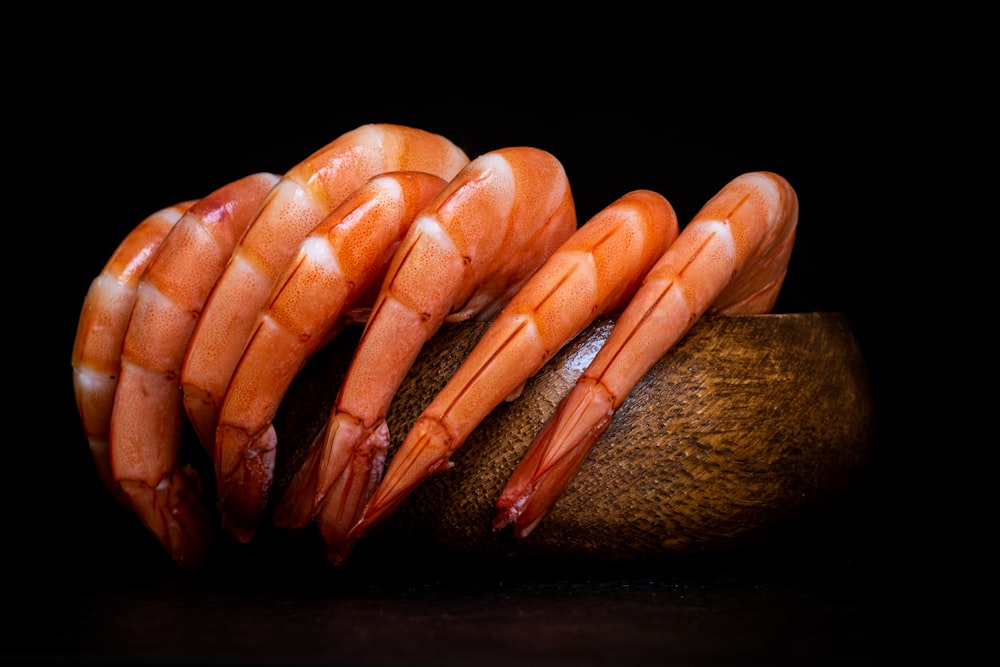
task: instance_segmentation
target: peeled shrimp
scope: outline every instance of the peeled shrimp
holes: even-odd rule
[[[115,392],[118,384],[122,345],[140,277],[162,242],[194,201],[186,201],[158,211],[144,219],[125,237],[89,288],[82,307],[72,353],[73,383],[79,415],[101,481],[115,499],[124,507],[131,510],[131,502],[115,481],[112,473],[109,449],[109,432]]]
[[[419,172],[394,172],[373,178],[353,193],[308,234],[285,270],[257,321],[247,346],[235,370],[222,403],[216,437],[215,455],[219,503],[227,533],[244,542],[251,538],[266,503],[273,475],[277,438],[272,422],[283,396],[310,356],[339,331],[341,323],[352,321],[351,309],[369,307],[394,253],[416,215],[447,183],[435,175]]]
[[[772,310],[784,279],[796,231],[799,209],[797,195],[785,178],[771,172],[750,172],[731,181],[705,205],[660,258],[620,317],[604,345],[535,439],[498,498],[495,530],[513,524],[516,537],[526,537],[540,522],[569,485],[587,455],[636,383],[689,329],[702,314],[762,314]]]
[[[385,421],[393,396],[426,341],[445,323],[475,318],[491,320],[530,276],[576,229],[575,207],[565,171],[557,158],[538,148],[517,147],[493,151],[475,159],[418,215],[392,261],[326,427],[280,504],[274,520],[281,525],[302,526],[315,512],[330,557],[336,560],[341,543],[381,476],[390,436]]]
[[[389,171],[412,170],[428,172],[449,181],[469,160],[463,151],[446,138],[426,131],[397,125],[368,124],[345,133],[291,169],[273,189],[259,213],[235,249],[230,261],[217,283],[196,326],[181,373],[185,409],[206,451],[214,451],[219,409],[230,380],[259,314],[280,275],[305,236],[351,193],[372,177]]]
[[[209,507],[204,502],[197,473],[193,468],[179,468],[177,460],[186,421],[178,378],[187,346],[197,319],[210,292],[239,239],[279,177],[269,173],[257,173],[223,186],[194,204],[174,226],[139,279],[134,305],[121,349],[121,369],[110,423],[110,454],[114,479],[129,497],[133,508],[169,553],[180,565],[197,569],[208,558],[215,528]]]
[[[451,379],[418,418],[390,462],[384,477],[351,534],[355,540],[390,514],[428,476],[451,467],[450,457],[489,413],[506,398],[516,397],[525,381],[539,371],[546,362],[597,317],[617,312],[633,295],[641,280],[678,235],[677,218],[668,200],[649,189],[630,192],[599,212],[569,238],[542,266],[501,312]]]

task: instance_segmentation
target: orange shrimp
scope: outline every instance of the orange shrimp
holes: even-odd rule
[[[121,368],[110,424],[110,454],[114,479],[129,497],[135,511],[172,557],[182,566],[195,569],[207,562],[215,523],[203,498],[197,472],[189,467],[178,469],[177,460],[186,423],[178,377],[195,322],[237,242],[279,177],[269,173],[256,173],[223,186],[191,206],[166,237],[138,282],[135,301],[121,351]]]
[[[349,196],[303,240],[256,321],[254,331],[232,377],[222,403],[216,437],[215,457],[219,504],[226,530],[231,536],[245,542],[252,537],[265,506],[273,475],[277,438],[272,422],[283,396],[310,356],[352,320],[351,309],[369,307],[385,274],[390,259],[419,211],[447,184],[442,178],[423,172],[393,172],[373,178]]]
[[[101,481],[115,499],[124,507],[131,510],[132,506],[128,498],[115,481],[112,473],[109,446],[110,423],[120,367],[122,345],[140,277],[162,242],[194,201],[187,201],[160,210],[142,220],[121,242],[99,274],[92,282],[84,299],[72,353],[73,383],[79,415]]]
[[[332,558],[380,478],[390,437],[385,421],[393,396],[425,343],[445,322],[493,318],[532,274],[576,229],[575,207],[566,174],[560,162],[548,152],[536,148],[516,147],[492,151],[475,159],[418,215],[394,258],[335,403],[327,426],[283,499],[275,518],[279,525],[301,525],[317,511],[320,529]]]
[[[430,475],[451,468],[450,455],[461,446],[476,427],[503,399],[516,397],[527,380],[595,318],[618,311],[631,298],[644,276],[678,235],[677,219],[671,204],[659,194],[645,189],[628,193],[595,215],[559,248],[513,298],[495,320],[447,384],[420,415],[389,464],[384,477],[351,534],[355,540],[384,519]]]
[[[762,314],[771,311],[783,283],[796,232],[799,208],[796,192],[784,178],[771,172],[751,172],[733,179],[702,208],[655,265],[615,325],[602,348],[535,439],[498,498],[494,528],[498,530],[512,524],[517,538],[526,537],[540,522],[569,485],[590,450],[609,425],[615,413],[637,382],[689,329],[702,314]]]
[[[217,283],[196,326],[181,372],[185,409],[206,451],[214,452],[218,413],[227,387],[259,314],[280,275],[305,236],[351,193],[373,176],[391,171],[406,170],[425,171],[449,181],[469,160],[462,150],[446,138],[423,130],[388,124],[368,124],[345,133],[288,171],[271,192],[259,213],[235,249],[230,261]]]

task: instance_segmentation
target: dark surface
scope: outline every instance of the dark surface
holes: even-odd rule
[[[407,84],[334,98],[329,91],[379,74],[350,70],[304,86],[265,90],[246,100],[234,98],[237,82],[155,75],[126,79],[88,68],[88,122],[60,104],[49,106],[58,120],[45,166],[30,173],[60,199],[59,287],[42,314],[47,339],[38,338],[32,402],[46,407],[30,428],[47,436],[17,449],[14,465],[25,481],[11,502],[5,543],[8,613],[0,660],[14,662],[406,665],[791,664],[886,664],[913,654],[934,655],[940,636],[919,633],[916,621],[937,614],[935,584],[908,575],[923,550],[914,512],[914,454],[903,444],[898,386],[903,318],[895,224],[873,210],[887,149],[838,119],[863,119],[864,106],[837,87],[819,86],[789,103],[759,92],[736,100],[718,89],[670,94],[667,105],[634,93],[651,87],[675,90],[659,70],[584,63],[562,73],[544,94],[509,94],[565,62],[501,61],[485,76],[460,79],[442,93]],[[453,562],[399,548],[397,554],[362,545],[342,570],[330,570],[308,538],[266,534],[245,549],[231,545],[221,567],[199,576],[179,572],[140,526],[107,498],[92,468],[73,402],[69,358],[79,309],[87,288],[123,235],[148,213],[258,170],[283,171],[343,132],[367,122],[399,122],[443,133],[473,156],[503,146],[525,144],[548,149],[563,161],[573,186],[581,222],[631,188],[655,188],[671,200],[682,223],[731,178],[745,171],[767,168],[788,177],[802,200],[799,236],[777,312],[832,311],[845,313],[865,354],[872,380],[878,432],[870,463],[849,494],[754,548],[722,556],[608,566],[567,563]]]
[[[60,581],[60,587],[17,607],[30,623],[28,634],[18,633],[6,648],[11,657],[57,660],[106,658],[132,662],[270,664],[354,664],[539,665],[744,664],[764,659],[767,664],[886,664],[909,654],[918,638],[900,598],[891,563],[872,555],[870,538],[844,522],[822,523],[823,535],[812,534],[806,547],[801,535],[766,550],[723,559],[610,567],[536,566],[506,563],[432,563],[404,552],[385,558],[378,567],[360,551],[355,562],[336,573],[292,562],[289,557],[230,559],[227,571],[192,579],[161,563],[139,537],[128,550],[91,572],[91,581]],[[123,559],[145,561],[141,570]]]

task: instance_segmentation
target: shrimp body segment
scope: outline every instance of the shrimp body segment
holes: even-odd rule
[[[298,474],[307,480],[293,483],[283,501],[284,508],[275,518],[290,525],[301,525],[318,510],[319,529],[333,555],[380,478],[390,438],[385,420],[394,395],[423,346],[445,322],[493,318],[530,276],[576,229],[575,206],[563,166],[552,154],[536,148],[516,147],[492,151],[476,158],[418,215],[393,259],[335,403],[325,433]]]
[[[513,524],[516,537],[525,537],[535,528],[573,479],[593,445],[608,427],[615,413],[637,382],[688,330],[703,313],[759,314],[771,311],[782,284],[794,240],[799,210],[797,195],[785,178],[771,172],[751,172],[733,179],[700,210],[651,270],[644,282],[617,321],[605,344],[534,440],[498,498],[494,529]]]
[[[219,418],[214,453],[220,507],[226,532],[243,542],[253,537],[259,517],[265,508],[274,469],[277,438],[272,422],[284,394],[309,357],[340,330],[340,323],[351,319],[346,313],[350,308],[369,307],[391,259],[417,213],[447,184],[442,178],[424,172],[394,172],[375,177],[353,193],[305,237],[258,317],[253,332],[226,391]]]
[[[187,201],[160,210],[145,218],[124,238],[90,286],[84,300],[72,352],[73,384],[79,415],[101,481],[111,494],[124,507],[131,510],[131,503],[115,481],[112,473],[109,445],[110,424],[120,368],[122,346],[140,278],[162,242],[194,201]]]
[[[495,320],[448,383],[420,415],[389,464],[384,477],[351,534],[357,539],[387,516],[429,475],[450,468],[450,454],[460,447],[475,428],[504,399],[519,394],[519,387],[597,317],[616,312],[631,298],[644,276],[678,235],[677,217],[670,203],[656,192],[641,190],[628,193],[595,215],[559,248],[513,298]]]
[[[397,170],[424,171],[449,181],[469,161],[462,150],[446,138],[426,131],[397,125],[369,124],[343,134],[288,171],[268,196],[257,216],[236,247],[197,324],[182,370],[181,378],[186,412],[207,451],[214,451],[219,410],[227,387],[259,314],[280,275],[306,235],[352,192],[376,175]]]
[[[178,469],[178,456],[186,422],[178,377],[195,322],[237,242],[279,177],[270,173],[256,173],[223,186],[194,204],[173,228],[140,278],[135,301],[121,351],[121,372],[113,407],[110,435],[110,453],[115,480],[128,495],[136,512],[174,559],[183,566],[198,567],[206,560],[214,528],[194,469]]]

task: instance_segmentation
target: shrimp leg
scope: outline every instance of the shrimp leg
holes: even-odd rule
[[[565,171],[554,155],[535,148],[516,147],[493,151],[475,159],[418,215],[394,258],[335,403],[325,433],[298,473],[312,479],[293,484],[294,493],[283,498],[284,510],[276,518],[303,522],[318,511],[318,523],[331,560],[340,561],[344,538],[380,478],[390,437],[385,421],[393,396],[425,343],[445,322],[493,318],[530,276],[576,229],[575,207]]]
[[[448,383],[420,415],[392,459],[384,477],[351,534],[355,540],[389,515],[424,479],[451,466],[450,455],[461,446],[476,427],[503,399],[519,394],[519,388],[596,317],[616,312],[631,298],[643,277],[678,235],[678,224],[673,208],[664,197],[647,189],[628,193],[595,215],[561,246],[518,292],[495,320]]]
[[[114,478],[129,497],[138,515],[171,556],[183,567],[195,569],[206,564],[215,529],[211,514],[202,496],[197,472],[191,467],[178,468],[177,460],[186,422],[178,377],[195,322],[237,242],[279,177],[269,173],[256,173],[229,183],[192,205],[165,239],[140,279],[121,354],[121,373],[114,401],[110,431],[110,452]]]
[[[309,357],[340,331],[339,322],[352,320],[347,311],[360,307],[370,307],[391,258],[417,213],[446,185],[446,181],[431,174],[419,172],[393,172],[373,178],[349,196],[303,240],[256,321],[254,331],[232,377],[222,403],[216,436],[215,455],[219,503],[226,533],[244,543],[252,537],[265,504],[273,476],[277,438],[272,422],[284,394]]]
[[[92,282],[84,299],[72,353],[73,383],[79,415],[101,481],[115,499],[125,508],[131,510],[131,502],[115,481],[112,473],[109,446],[110,423],[121,363],[121,350],[140,277],[162,242],[194,201],[186,201],[156,212],[141,221],[121,242],[99,274]]]
[[[214,452],[219,411],[227,387],[260,312],[280,275],[306,235],[351,193],[375,175],[398,170],[426,171],[449,181],[469,160],[462,150],[444,137],[421,130],[397,125],[373,124],[361,126],[340,136],[288,171],[272,191],[236,248],[196,325],[183,365],[180,379],[184,396],[184,407],[206,451]]]
[[[526,537],[540,522],[569,485],[591,448],[609,425],[615,413],[637,382],[687,331],[702,314],[761,314],[771,311],[784,279],[797,227],[799,206],[796,193],[785,179],[771,172],[750,172],[731,181],[702,208],[654,266],[616,324],[604,345],[534,440],[497,499],[496,530],[513,524],[516,537]]]

